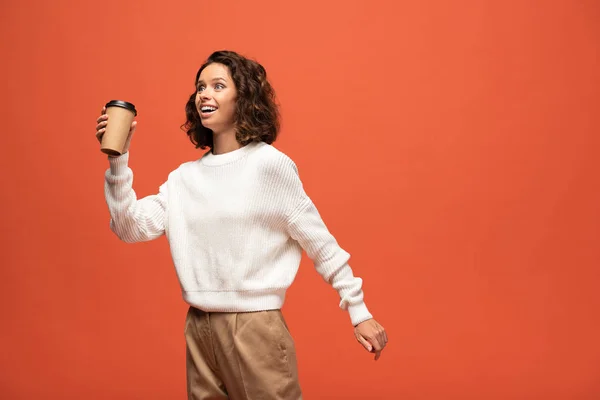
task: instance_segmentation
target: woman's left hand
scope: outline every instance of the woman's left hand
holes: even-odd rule
[[[385,330],[375,319],[371,319],[360,323],[355,327],[354,331],[357,341],[362,344],[365,349],[370,352],[375,353],[375,360],[380,359],[381,352],[386,345],[388,340]]]

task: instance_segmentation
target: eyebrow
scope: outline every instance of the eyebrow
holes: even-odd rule
[[[227,82],[227,80],[225,78],[221,77],[217,77],[212,79],[212,82],[220,81]],[[198,80],[197,85],[201,83],[205,83],[204,82],[203,80]]]

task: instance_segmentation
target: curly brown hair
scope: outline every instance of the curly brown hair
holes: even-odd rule
[[[274,91],[267,79],[267,74],[265,68],[257,62],[244,57],[232,51],[214,51],[198,71],[194,83],[194,88],[198,87],[197,82],[203,69],[213,63],[223,64],[227,67],[236,87],[237,93],[234,121],[236,130],[236,139],[242,146],[254,141],[261,141],[270,144],[276,140],[280,128],[279,113]],[[203,126],[195,102],[197,89],[192,93],[185,107],[187,121],[181,127],[187,134],[191,142],[198,148],[204,149],[213,147],[213,141],[212,130]]]

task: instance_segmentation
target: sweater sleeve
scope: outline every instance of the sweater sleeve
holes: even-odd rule
[[[109,167],[105,175],[105,196],[111,217],[110,228],[122,241],[130,243],[154,240],[165,233],[165,220],[167,191],[165,183],[161,186],[158,194],[148,196],[138,200],[135,192],[132,187],[133,179],[133,171],[128,167],[129,152],[117,157],[109,157]]]
[[[316,270],[338,293],[341,300],[339,305],[341,309],[348,311],[351,321],[354,326],[373,317],[365,305],[362,287],[362,279],[355,276],[348,262],[350,255],[340,247],[333,235],[328,230],[316,207],[306,194],[299,176],[297,168],[293,161],[288,159],[281,167],[280,174],[281,183],[287,194],[281,197],[288,200],[287,227],[290,236],[299,243],[314,263]]]

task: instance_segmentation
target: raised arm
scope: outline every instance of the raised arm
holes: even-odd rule
[[[133,173],[128,164],[129,152],[119,157],[109,157],[110,168],[105,173],[105,197],[111,215],[110,226],[114,233],[122,240],[129,243],[153,240],[164,234],[167,194],[166,183],[161,186],[158,194],[148,196],[138,200],[132,186],[133,180]]]

